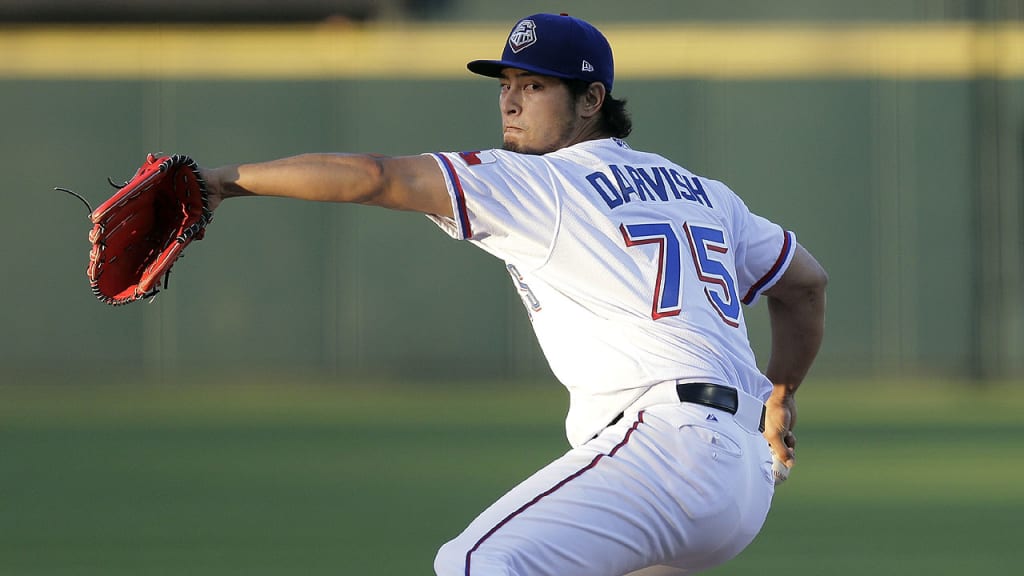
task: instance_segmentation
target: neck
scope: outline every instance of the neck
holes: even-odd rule
[[[599,116],[584,120],[573,134],[569,142],[566,146],[570,146],[587,141],[603,139],[610,137],[610,135],[603,127]]]

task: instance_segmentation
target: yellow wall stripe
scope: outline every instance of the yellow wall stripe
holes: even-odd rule
[[[255,26],[175,26],[167,25],[99,26],[33,26],[0,28],[0,77],[91,79],[202,78],[301,79],[394,77],[437,78],[469,78],[464,64],[470,59],[498,57],[508,25],[370,25],[311,24]],[[751,79],[836,77],[880,78],[963,79],[977,77],[1024,78],[1024,23],[813,24],[707,24],[703,23],[599,24],[612,42],[616,54],[617,78],[696,78]]]

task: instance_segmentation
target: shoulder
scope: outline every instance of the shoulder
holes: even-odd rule
[[[551,165],[552,159],[546,156],[522,154],[500,149],[484,149],[453,152],[438,152],[432,154],[445,169],[462,174],[484,175],[490,173],[506,173],[522,171],[538,170],[545,166]]]

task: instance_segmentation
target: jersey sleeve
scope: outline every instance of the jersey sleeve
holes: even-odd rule
[[[454,218],[428,215],[440,228],[454,238],[471,241],[503,260],[538,265],[546,259],[551,249],[559,215],[558,183],[543,157],[511,154],[500,150],[430,154],[441,168],[452,203]]]
[[[749,306],[756,303],[762,293],[772,287],[781,277],[789,266],[795,251],[796,237],[794,233],[769,220],[750,211],[743,201],[722,184],[715,182],[719,186],[725,188],[733,202],[733,235],[737,240],[736,268],[739,293],[742,303]]]

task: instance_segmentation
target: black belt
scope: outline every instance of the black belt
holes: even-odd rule
[[[739,407],[739,399],[737,390],[731,387],[708,383],[681,383],[676,385],[677,396],[681,402],[691,403],[710,407],[722,410],[731,414],[736,414]],[[764,432],[765,414],[765,408],[762,407],[760,419],[759,431]],[[621,412],[609,425],[615,424],[625,415]]]

